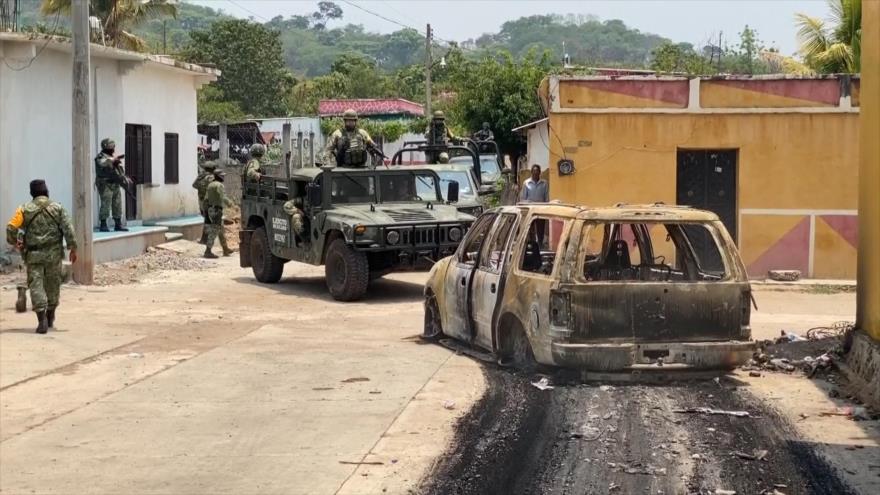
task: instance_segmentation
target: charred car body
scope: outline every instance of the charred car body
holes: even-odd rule
[[[689,208],[658,205],[592,208],[555,204],[532,204],[495,208],[479,217],[454,255],[434,264],[425,291],[425,337],[448,335],[494,353],[500,360],[571,367],[598,372],[619,372],[730,369],[750,358],[755,346],[750,340],[751,288],[735,244],[715,214]]]
[[[459,212],[453,204],[458,198],[458,183],[450,184],[444,198],[437,173],[429,169],[414,167],[385,169],[297,168],[289,179],[264,176],[259,182],[245,180],[243,184],[240,262],[242,267],[252,267],[256,279],[267,284],[280,280],[284,263],[290,260],[316,265],[325,265],[326,286],[334,298],[347,301],[361,298],[366,291],[369,280],[397,270],[411,269],[453,253],[474,218]]]

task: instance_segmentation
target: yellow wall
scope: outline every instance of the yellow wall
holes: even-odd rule
[[[857,325],[880,341],[880,1],[864,1],[862,5],[862,30],[861,61],[860,102],[862,117],[861,163],[860,168],[861,180],[859,212],[860,216],[859,231],[858,286]]]
[[[637,114],[561,113],[550,116],[551,132],[560,138],[552,140],[550,163],[551,198],[580,204],[603,205],[625,202],[631,203],[676,202],[677,149],[681,148],[738,149],[738,209],[856,210],[857,206],[859,116],[851,113],[723,114]],[[758,258],[761,244],[771,242],[761,236],[783,235],[772,230],[779,219],[770,216],[744,217],[740,230],[740,244],[744,260]],[[840,259],[824,259],[815,267],[833,265],[847,267],[843,272],[836,268],[835,273],[816,271],[814,277],[855,277],[855,261],[851,252],[843,251]],[[592,143],[565,157],[574,159],[577,172],[571,176],[557,176],[555,165],[563,147],[575,147],[582,141]]]

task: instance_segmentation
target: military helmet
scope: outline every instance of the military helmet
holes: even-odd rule
[[[438,157],[438,159],[439,163],[444,164],[450,163],[449,162],[449,157],[448,153],[444,152],[441,152]]]
[[[226,176],[226,172],[221,168],[216,168],[218,169],[213,170],[213,175],[217,177],[224,177]]]
[[[438,110],[433,113],[433,117],[434,119],[445,120],[445,114],[443,111],[439,110]]]
[[[265,154],[265,146],[261,144],[257,143],[250,145],[249,151],[250,155],[255,156],[261,156]]]
[[[102,149],[116,148],[115,147],[115,143],[113,139],[107,138],[105,138],[101,140],[100,144]]]
[[[212,171],[216,169],[217,168],[217,164],[216,162],[212,160],[213,161],[208,161],[202,164],[201,167],[206,171]]]
[[[356,120],[358,119],[358,115],[356,111],[352,109],[347,109],[343,114],[343,120]]]

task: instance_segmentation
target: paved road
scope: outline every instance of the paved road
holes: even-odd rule
[[[486,369],[489,386],[487,395],[461,423],[453,447],[423,489],[430,494],[604,494],[608,493],[635,494],[727,493],[752,494],[773,493],[842,495],[854,493],[822,459],[809,442],[798,441],[792,427],[731,380],[688,383],[660,386],[636,385],[564,385],[543,392],[530,385],[529,378],[491,367]],[[749,417],[682,414],[673,411],[690,407],[705,407],[749,412]]]

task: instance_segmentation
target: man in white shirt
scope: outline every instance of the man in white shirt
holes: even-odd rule
[[[534,164],[531,169],[531,177],[524,182],[520,196],[520,202],[549,202],[549,191],[548,184],[545,180],[541,179],[541,168],[539,164]]]

